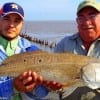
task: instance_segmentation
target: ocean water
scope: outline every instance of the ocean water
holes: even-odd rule
[[[25,21],[24,26],[22,31],[28,33],[58,33],[56,34],[63,33],[73,33],[77,31],[77,26],[76,21]]]
[[[54,46],[55,45],[62,39],[66,36],[71,35],[72,35],[72,34],[77,32],[77,29],[75,21],[32,21],[34,22],[30,21],[32,22],[25,22],[22,32],[22,33],[26,34],[32,38],[33,39],[37,39],[39,41],[44,41],[49,44],[47,44],[47,45],[39,43],[34,42],[34,46],[35,45],[41,49],[45,51],[52,52],[53,52]]]

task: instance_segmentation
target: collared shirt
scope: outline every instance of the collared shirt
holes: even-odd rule
[[[7,56],[12,56],[15,52],[16,48],[18,44],[18,38],[15,39],[11,41],[6,40],[6,39],[1,36],[0,37],[0,43],[4,48],[6,52]]]
[[[55,92],[56,93],[52,92],[48,92],[50,91],[45,87],[42,85],[41,85],[34,89],[30,92],[26,93],[21,93],[21,99],[19,94],[14,95],[14,97],[13,99],[12,93],[9,92],[13,92],[12,89],[13,91],[13,79],[8,77],[0,77],[0,99],[5,100],[59,100],[59,94]],[[41,50],[34,45],[34,44],[27,40],[21,37],[18,37],[18,44],[15,50],[14,54],[18,54],[23,52],[27,52]],[[6,53],[5,49],[4,49],[3,45],[0,45],[0,64],[2,64],[2,63],[8,56]],[[5,93],[3,92],[6,91]],[[14,93],[15,92],[17,91],[14,91]],[[18,67],[20,67],[19,65]],[[12,95],[12,99],[11,97]]]
[[[82,42],[82,41],[79,36],[79,33],[69,36],[66,37],[60,41],[57,45],[54,50],[54,52],[71,52],[71,53],[83,55],[96,57],[99,58],[100,58],[100,38],[93,42],[90,47],[88,51],[86,50]]]
[[[13,88],[13,78],[11,78],[7,76],[3,77],[0,77],[0,99],[5,100],[14,100],[13,99],[12,93],[13,94],[14,94],[13,91],[14,93]],[[49,92],[48,89],[43,86],[39,86],[31,92],[27,93],[21,93],[22,100],[33,100],[35,98],[39,100],[43,100],[44,97],[47,96],[48,92]],[[14,54],[18,54],[24,52],[28,52],[33,51],[40,50],[40,49],[33,45],[34,44],[29,41],[21,37],[18,37],[18,43],[14,52]],[[6,43],[2,44],[1,42],[0,49],[0,64],[2,64],[2,62],[9,56],[6,54],[6,50],[5,50],[7,46]],[[19,98],[16,98],[16,100],[20,100],[21,99],[19,95],[18,96],[17,95],[13,95],[16,97],[16,96]],[[12,97],[12,99],[11,99],[11,95]],[[20,67],[19,65],[18,67]],[[14,99],[15,100],[15,98]]]

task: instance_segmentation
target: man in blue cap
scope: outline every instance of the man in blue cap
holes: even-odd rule
[[[21,37],[20,37],[19,33],[20,34],[23,24],[24,16],[24,12],[22,7],[16,3],[12,2],[7,2],[9,3],[6,3],[2,6],[0,14],[0,64],[8,57],[13,55],[16,54],[24,52],[34,51],[41,50],[32,44],[32,43],[25,39]],[[49,91],[45,86],[48,86],[49,88],[49,82],[45,82],[44,85],[39,85],[37,85],[41,83],[42,84],[43,79],[42,76],[37,75],[35,72],[29,71],[25,71],[27,72],[24,72],[20,75],[14,79],[11,77],[6,76],[2,77],[0,77],[0,100],[35,100],[40,100],[42,97],[42,99],[47,95]],[[57,87],[53,89],[59,88],[60,87],[59,83],[58,85],[52,82],[50,82],[50,86],[51,88],[55,86]],[[20,67],[19,65],[18,67]]]

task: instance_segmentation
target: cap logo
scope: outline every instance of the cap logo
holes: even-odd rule
[[[9,5],[13,8],[18,10],[18,6],[15,4],[14,4]]]

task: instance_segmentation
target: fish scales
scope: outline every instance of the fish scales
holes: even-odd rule
[[[40,51],[42,52],[30,52],[18,54],[12,56],[7,58],[2,64],[0,67],[0,76],[4,76],[7,75],[12,76],[16,76],[20,74],[25,71],[31,70],[36,71],[36,72],[44,77],[44,79],[49,80],[55,80],[53,81],[59,82],[63,84],[69,83],[73,82],[72,83],[76,82],[77,79],[81,79],[81,68],[88,64],[92,62],[100,62],[100,60],[96,58],[79,55],[77,55],[70,53],[50,53],[44,52]]]

